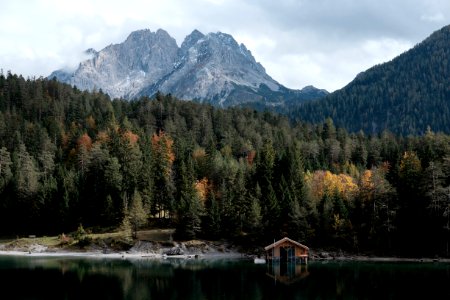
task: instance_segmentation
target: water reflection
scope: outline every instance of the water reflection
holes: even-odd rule
[[[324,264],[320,262],[312,262],[307,265],[295,264],[279,264],[255,265],[252,261],[234,260],[173,260],[159,261],[143,259],[104,259],[13,257],[0,256],[0,286],[4,295],[10,295],[14,299],[337,299],[418,299],[450,299],[450,291],[447,286],[450,281],[450,264],[421,264],[345,263],[331,262]]]
[[[266,274],[276,282],[279,282],[285,284],[291,284],[296,282],[305,278],[309,275],[308,269],[308,265],[292,262],[269,261],[267,265],[267,272]]]

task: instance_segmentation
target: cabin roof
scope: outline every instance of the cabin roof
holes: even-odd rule
[[[264,248],[266,251],[271,249],[277,246],[282,243],[287,241],[300,247],[308,250],[310,249],[306,246],[287,237],[283,237],[285,238],[279,240],[279,241],[272,243],[274,244],[269,245]]]

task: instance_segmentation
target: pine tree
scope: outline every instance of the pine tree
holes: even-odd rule
[[[260,202],[261,196],[262,198],[260,186],[257,184],[253,192],[249,191],[248,198],[250,202],[250,209],[248,213],[246,228],[247,228],[255,235],[259,235],[262,228],[262,210]]]
[[[161,130],[159,133],[152,136],[152,152],[153,162],[152,168],[154,176],[153,181],[153,188],[154,192],[153,194],[152,213],[158,215],[161,219],[163,216],[170,215],[174,210],[174,200],[173,171],[172,167],[175,159],[175,155],[172,148],[173,140],[163,132]]]
[[[140,193],[136,190],[133,195],[132,202],[131,200],[131,205],[129,206],[127,215],[133,231],[133,238],[137,238],[137,231],[139,227],[145,224],[147,220],[147,215],[143,207],[142,199]]]
[[[3,148],[0,148],[0,193],[2,192],[9,183],[13,176],[11,168],[12,164],[10,154],[5,147],[1,147]]]
[[[266,199],[265,201],[266,205],[263,216],[264,227],[266,232],[271,233],[275,237],[280,235],[281,224],[280,223],[280,217],[281,211],[277,196],[271,184],[269,184],[268,189],[268,195],[262,197]]]
[[[219,205],[216,199],[215,192],[211,191],[208,195],[205,204],[205,215],[202,222],[202,227],[204,235],[208,238],[217,239],[220,235],[221,228],[220,226],[221,222],[221,218]]]
[[[17,155],[17,158],[15,162],[15,171],[16,187],[17,193],[20,198],[30,198],[36,194],[38,190],[39,186],[39,174],[37,170],[36,165],[33,159],[29,153],[28,153],[24,144],[20,144]]]
[[[181,163],[179,177],[180,175],[180,197],[177,202],[176,236],[181,239],[194,239],[201,231],[201,221],[202,207],[199,201],[199,196],[197,191],[194,186],[193,169],[192,161],[189,159],[187,164]]]

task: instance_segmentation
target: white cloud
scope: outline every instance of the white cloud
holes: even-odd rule
[[[421,18],[422,20],[432,22],[441,22],[445,20],[445,18],[442,12],[439,12],[434,14],[428,15],[430,14],[422,15]]]
[[[140,0],[117,1],[113,0],[32,0],[28,1],[2,0],[0,12],[0,68],[29,76],[46,76],[56,69],[69,66],[76,66],[83,57],[83,51],[89,48],[99,50],[112,43],[120,43],[134,30],[148,28],[154,31],[162,27],[181,44],[185,36],[196,28],[204,33],[221,31],[232,34],[238,42],[244,43],[273,78],[290,88],[301,88],[309,84],[332,91],[345,85],[360,72],[375,64],[387,61],[419,42],[434,31],[450,22],[450,0],[301,0],[226,0],[174,0],[170,1]]]

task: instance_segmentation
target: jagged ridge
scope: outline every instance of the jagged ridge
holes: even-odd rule
[[[179,48],[176,42],[166,31],[160,29],[154,33],[149,30],[133,31],[123,43],[109,46],[98,52],[92,49],[88,50],[91,58],[81,63],[75,71],[71,72],[60,70],[53,72],[49,77],[55,77],[59,80],[85,90],[101,89],[112,97],[130,99],[141,96],[152,96],[158,91],[172,94],[182,99],[195,100],[221,106],[241,105],[250,103],[265,106],[283,106],[288,102],[315,99],[328,94],[325,90],[308,87],[303,90],[291,90],[278,83],[267,74],[263,66],[256,61],[251,53],[243,44],[239,45],[231,35],[219,32],[205,35],[196,30],[186,37]]]

